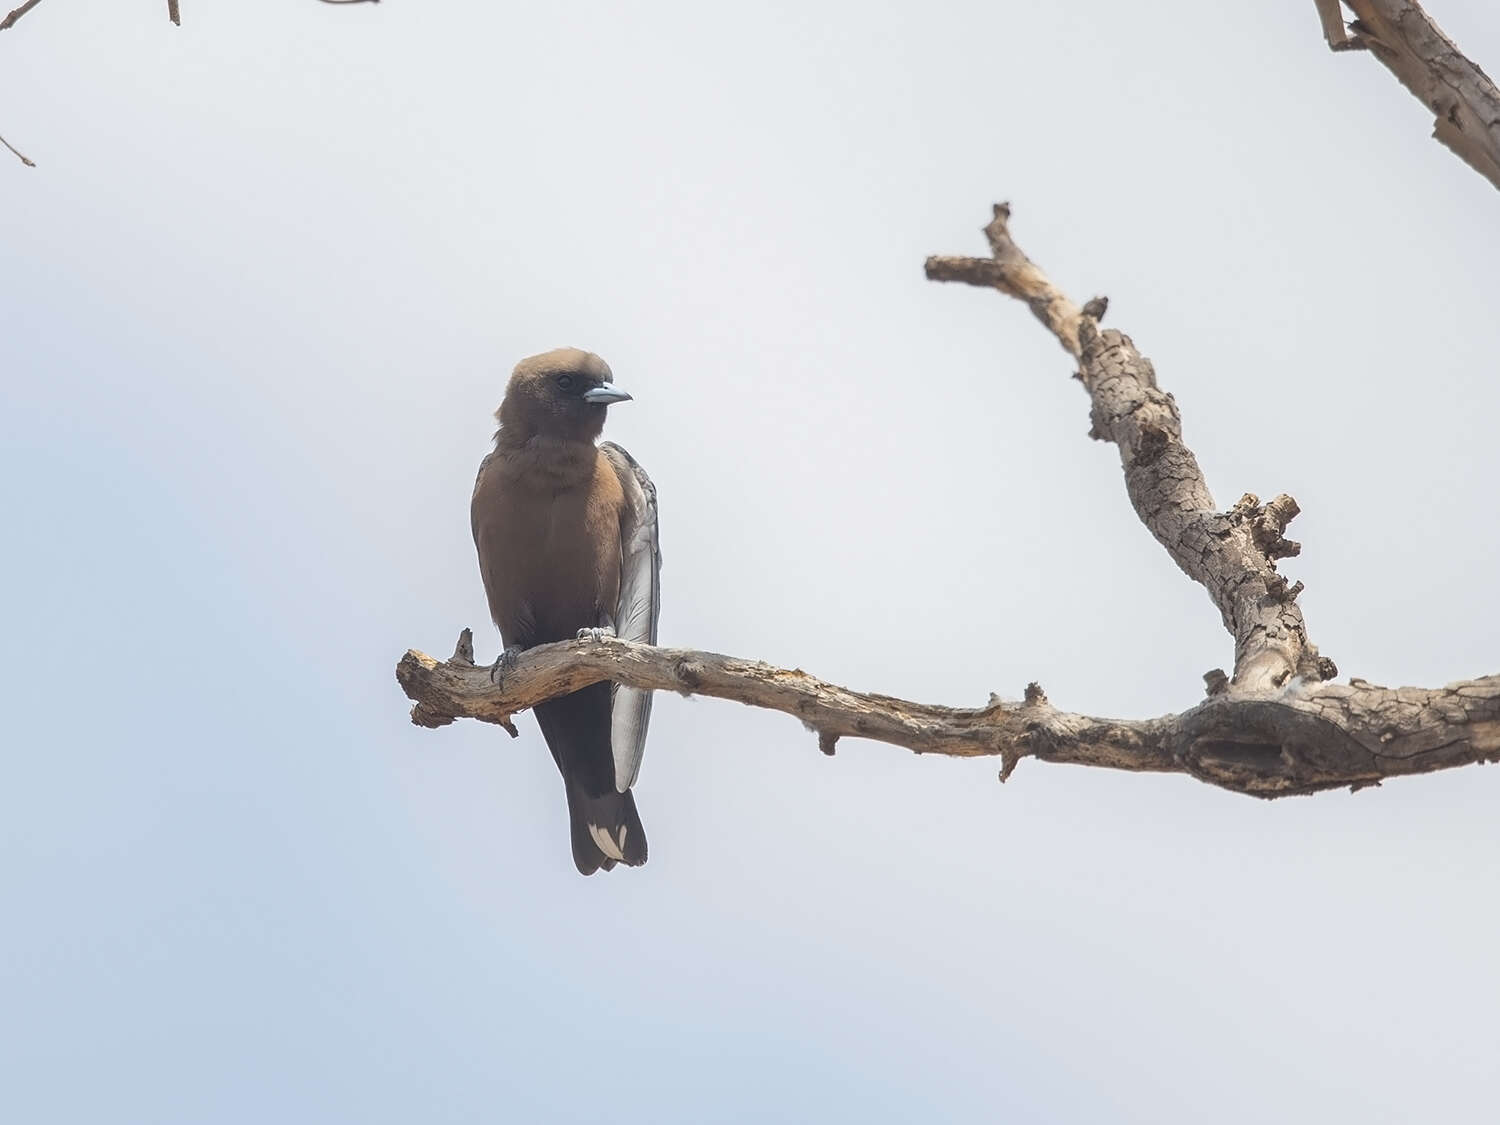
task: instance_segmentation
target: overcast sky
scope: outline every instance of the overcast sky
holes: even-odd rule
[[[27,1123],[978,1121],[1074,1122],[1493,1121],[1499,982],[1500,770],[1481,768],[1268,804],[1187,780],[1024,763],[1002,788],[993,761],[944,761],[848,740],[830,760],[793,720],[712,700],[659,699],[638,796],[653,855],[647,867],[582,880],[570,860],[562,784],[529,715],[516,742],[479,723],[414,729],[392,668],[408,646],[445,656],[466,624],[484,660],[496,653],[468,530],[468,498],[507,373],[518,357],[564,344],[600,351],[636,401],[613,409],[608,431],[652,473],[662,497],[663,641],[795,665],[850,686],[965,706],[1038,680],[1060,708],[1124,717],[1185,710],[1233,648],[1205,594],[1180,575],[1129,510],[1114,448],[1087,441],[1087,403],[1057,346],[1015,301],[922,279],[928,253],[980,253],[991,202],[1012,200],[1017,241],[1079,300],[1100,292],[1175,395],[1217,501],[1292,492],[1309,632],[1346,676],[1430,686],[1500,670],[1498,193],[1429,138],[1431,116],[1368,56],[1327,52],[1311,0],[1264,5],[1073,3],[529,4],[183,0],[180,30],[156,0],[49,0],[0,37],[0,132],[39,165],[0,162],[4,267],[0,272],[5,728],[0,810],[0,1118]],[[1476,60],[1500,71],[1500,10],[1489,0],[1431,0],[1435,16]]]

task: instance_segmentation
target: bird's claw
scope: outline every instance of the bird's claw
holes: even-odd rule
[[[489,671],[489,677],[492,684],[499,686],[502,682],[505,675],[512,671],[518,662],[520,655],[523,650],[521,646],[517,645],[505,648],[491,667]]]
[[[616,630],[611,626],[578,629],[576,640],[598,642],[608,638],[616,638]]]

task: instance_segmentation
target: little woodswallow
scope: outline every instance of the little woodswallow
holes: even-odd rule
[[[491,676],[502,676],[524,649],[551,642],[611,635],[655,645],[660,604],[656,490],[646,473],[623,448],[608,442],[596,446],[609,405],[633,397],[612,385],[611,369],[598,355],[577,349],[559,349],[522,360],[515,368],[496,416],[500,423],[493,451],[481,462],[471,503],[472,528],[489,607],[505,646]],[[540,728],[565,782],[574,863],[581,874],[646,863],[647,843],[631,790],[641,764],[651,705],[651,693],[603,681],[534,708]]]

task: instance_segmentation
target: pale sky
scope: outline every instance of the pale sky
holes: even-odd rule
[[[156,1],[47,0],[0,38],[0,132],[39,165],[0,162],[4,204],[0,485],[6,516],[6,783],[0,787],[0,1119],[27,1123],[988,1121],[1057,1122],[1492,1121],[1499,1003],[1500,769],[1481,768],[1266,804],[1177,778],[1024,763],[1003,787],[994,761],[942,761],[848,740],[830,760],[794,720],[713,700],[658,699],[638,794],[650,864],[582,880],[571,863],[562,787],[530,715],[516,743],[488,725],[414,729],[392,668],[408,646],[444,656],[469,624],[483,660],[496,653],[470,540],[467,500],[508,370],[519,357],[563,344],[598,350],[633,394],[606,430],[651,472],[661,497],[664,642],[774,661],[855,687],[964,706],[1038,682],[1066,710],[1139,717],[1189,708],[1233,648],[1204,592],[1181,576],[1129,510],[1114,448],[1087,441],[1087,405],[1064,354],[1017,302],[922,279],[928,253],[980,253],[991,202],[1011,199],[1016,240],[1078,300],[1101,292],[1176,398],[1217,502],[1292,492],[1309,633],[1345,676],[1430,686],[1500,670],[1496,276],[1500,194],[1429,138],[1431,116],[1368,56],[1327,52],[1313,5],[852,3],[498,5],[456,0],[330,6],[302,0],[185,1],[179,30]],[[1500,72],[1500,9],[1485,0],[1431,0],[1430,10],[1476,61]]]

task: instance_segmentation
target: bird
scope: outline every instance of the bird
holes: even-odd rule
[[[655,484],[630,454],[610,441],[598,444],[609,405],[633,399],[614,384],[611,369],[599,355],[576,348],[563,348],[524,358],[514,367],[498,410],[494,449],[481,461],[471,502],[471,524],[487,603],[504,645],[490,676],[499,683],[525,649],[550,642],[610,636],[655,645],[660,607],[660,555]],[[646,863],[647,844],[632,790],[640,769],[651,710],[651,692],[602,681],[535,707],[538,724],[564,782],[574,863],[581,874]]]

